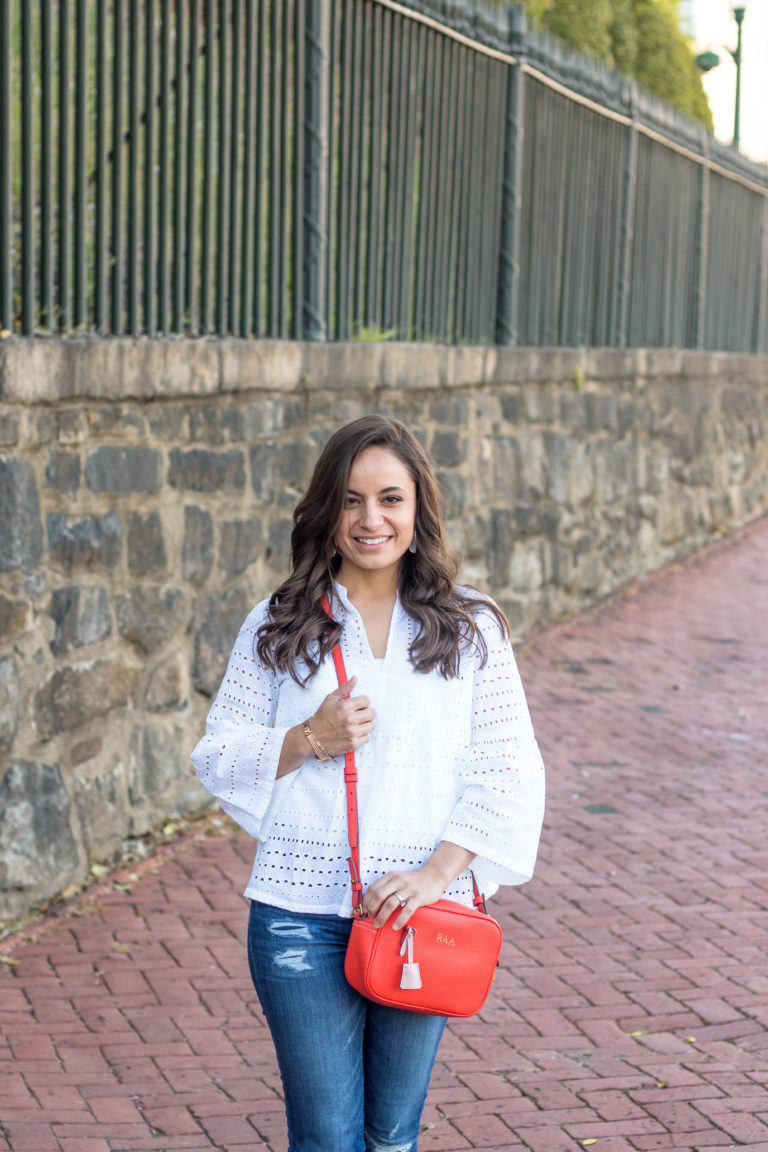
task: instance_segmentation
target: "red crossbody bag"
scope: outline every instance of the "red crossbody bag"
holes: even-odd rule
[[[417,909],[401,932],[393,932],[392,923],[400,912],[399,908],[379,930],[362,911],[362,883],[360,877],[356,763],[353,749],[345,755],[348,836],[350,849],[348,861],[351,876],[354,919],[345,959],[345,977],[359,993],[378,1003],[421,1013],[463,1018],[477,1013],[487,998],[498,961],[502,938],[500,925],[485,912],[485,901],[473,877],[474,907],[443,899]],[[332,651],[339,685],[348,681],[339,644]],[[330,617],[330,604],[325,596],[322,605]]]

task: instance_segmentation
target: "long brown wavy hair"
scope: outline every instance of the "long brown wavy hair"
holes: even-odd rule
[[[440,512],[440,494],[429,460],[416,438],[402,422],[373,413],[345,425],[332,435],[317,461],[306,493],[294,509],[289,576],[270,597],[268,618],[258,631],[255,650],[260,661],[271,669],[289,673],[300,684],[311,678],[339,638],[343,626],[329,620],[321,605],[322,594],[330,595],[342,557],[335,554],[334,536],[341,519],[353,462],[365,448],[380,447],[392,452],[407,469],[416,486],[416,553],[406,552],[400,562],[398,590],[403,609],[420,626],[409,653],[413,667],[424,674],[437,667],[445,679],[458,675],[461,651],[473,646],[485,663],[488,649],[473,616],[480,608],[490,610],[507,639],[510,634],[508,621],[499,607],[479,593],[463,594],[456,585],[458,565],[448,548]],[[300,660],[308,670],[303,681],[298,672]]]

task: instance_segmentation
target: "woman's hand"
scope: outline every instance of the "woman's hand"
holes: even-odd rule
[[[350,697],[358,679],[353,676],[349,681],[327,695],[311,719],[312,732],[319,743],[330,756],[338,756],[367,743],[373,730],[376,713],[366,696]],[[288,729],[284,740],[276,774],[278,779],[297,770],[313,753],[303,730],[303,723]]]
[[[367,915],[374,918],[376,928],[381,927],[399,907],[400,911],[392,926],[396,930],[402,929],[417,909],[436,902],[456,877],[469,866],[475,858],[475,854],[448,841],[442,841],[422,867],[408,872],[390,871],[369,886],[363,897],[363,909]]]
[[[367,743],[375,726],[375,711],[370,705],[370,700],[366,696],[351,697],[357,679],[354,675],[350,680],[327,695],[311,720],[312,731],[325,750],[332,756],[342,755]]]

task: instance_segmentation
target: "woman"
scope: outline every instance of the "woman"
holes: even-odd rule
[[[356,749],[364,911],[380,926],[396,911],[394,930],[400,930],[417,908],[445,897],[472,903],[471,866],[486,895],[502,883],[521,884],[532,874],[543,811],[543,770],[509,641],[508,623],[499,608],[477,592],[457,586],[440,516],[437,484],[423,450],[404,424],[372,414],[337,430],[320,456],[306,494],[295,509],[290,576],[244,623],[194,759],[198,776],[229,814],[259,841],[250,882],[249,959],[253,980],[275,1043],[284,1088],[291,1152],[415,1152],[424,1100],[445,1019],[381,1006],[364,999],[348,985],[342,972],[351,914],[343,754]],[[339,638],[349,679],[339,686],[330,652]],[[322,595],[330,597],[331,621],[322,608]]]

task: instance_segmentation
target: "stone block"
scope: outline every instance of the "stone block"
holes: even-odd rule
[[[302,380],[304,348],[299,342],[275,340],[242,340],[229,339],[219,342],[221,361],[221,392],[244,392],[259,390],[285,393],[297,388]]]
[[[135,575],[165,572],[167,566],[167,557],[165,548],[161,518],[159,512],[152,512],[145,516],[135,512],[129,515],[127,529],[127,554],[129,570]]]
[[[202,449],[193,449],[185,451],[173,449],[170,454],[170,463],[168,481],[173,488],[204,493],[209,493],[224,490],[243,490],[245,486],[245,459],[242,451],[234,449],[221,453],[217,453]]]
[[[554,433],[545,435],[544,440],[546,449],[547,459],[548,483],[547,488],[549,497],[555,502],[567,504],[570,499],[570,474],[573,444],[571,438],[563,434]]]
[[[12,636],[24,631],[28,627],[30,614],[29,603],[25,600],[13,599],[0,593],[0,639]]]
[[[244,589],[236,589],[218,597],[203,597],[199,604],[199,623],[195,637],[193,677],[193,684],[196,690],[207,696],[214,696],[224,673],[231,650],[238,632],[252,606]]]
[[[438,424],[446,424],[464,428],[468,426],[470,419],[470,407],[468,398],[464,396],[447,397],[443,399],[435,400],[428,405],[428,418]]]
[[[464,515],[467,501],[467,485],[463,477],[456,470],[437,470],[436,476],[444,504],[444,515],[447,520],[458,519]]]
[[[292,519],[281,519],[270,524],[268,532],[268,543],[266,556],[273,571],[281,573],[287,569],[290,552],[290,542],[293,525]]]
[[[139,587],[117,597],[115,601],[115,608],[118,632],[125,639],[147,654],[161,648],[180,626],[184,618],[184,598],[181,591],[172,589],[161,591],[157,589]]]
[[[88,410],[89,442],[112,436],[123,440],[127,440],[126,433],[133,430],[139,439],[146,439],[146,429],[142,408],[136,404],[109,404],[93,406]]]
[[[249,459],[252,490],[257,499],[266,504],[272,503],[276,493],[275,475],[276,469],[277,450],[275,442],[265,442],[252,445],[249,452]]]
[[[74,731],[93,720],[127,704],[131,698],[136,679],[136,670],[120,659],[112,660],[101,660],[77,666],[67,665],[58,667],[41,685],[34,698],[34,717],[37,730],[42,740],[47,740],[63,732]]]
[[[489,581],[492,588],[505,588],[509,581],[509,569],[514,543],[510,513],[507,508],[490,508],[490,527],[487,548]]]
[[[0,660],[0,752],[8,751],[12,746],[17,732],[19,713],[19,675],[16,659],[11,655]]]
[[[79,821],[84,849],[90,861],[110,861],[120,849],[126,830],[126,799],[125,772],[123,764],[119,763],[91,778],[78,776],[73,785],[73,799]]]
[[[521,464],[521,450],[518,440],[509,436],[496,436],[492,442],[492,489],[495,499],[511,501],[520,488]]]
[[[312,460],[309,443],[305,440],[283,443],[278,447],[276,455],[276,473],[281,486],[288,486],[300,491],[308,475],[309,466]]]
[[[141,805],[153,800],[177,780],[190,775],[191,771],[184,741],[178,739],[175,731],[168,728],[154,728],[146,726],[136,726],[131,734],[128,779],[128,792],[131,805]]]
[[[42,559],[44,550],[39,497],[34,472],[26,461],[16,456],[0,456],[0,571],[20,570],[27,573],[38,567]]]
[[[210,512],[197,506],[185,506],[184,515],[184,536],[182,550],[182,572],[185,579],[195,584],[202,584],[209,577],[214,557],[213,534],[213,519]]]
[[[66,570],[82,567],[87,568],[101,566],[112,569],[118,564],[121,557],[123,529],[118,517],[113,511],[101,516],[91,516],[69,523],[64,515],[56,513],[49,514],[46,519],[49,553],[52,561]]]
[[[79,490],[81,475],[81,462],[79,454],[57,449],[50,451],[45,472],[45,481],[47,486],[67,496],[73,495]]]
[[[148,711],[157,713],[178,710],[186,704],[189,692],[189,684],[186,663],[178,653],[173,653],[162,661],[150,672],[143,699]]]
[[[208,444],[221,444],[243,439],[245,431],[244,414],[240,408],[231,406],[224,407],[220,401],[213,401],[192,409],[189,415],[190,440],[201,441]]]
[[[0,783],[0,892],[11,893],[37,892],[42,895],[48,895],[57,890],[65,876],[79,865],[79,852],[70,824],[70,800],[58,766],[14,759]]]
[[[87,456],[85,466],[86,481],[92,492],[113,495],[136,493],[155,493],[161,490],[163,476],[162,455],[158,450],[140,446],[118,446],[106,445],[98,448]]]
[[[431,445],[431,454],[436,464],[442,467],[456,467],[462,462],[463,456],[462,442],[459,432],[437,430],[434,434]]]
[[[13,447],[17,445],[19,440],[20,426],[20,419],[19,414],[13,411],[0,412],[0,446],[7,447]]]
[[[51,651],[58,656],[74,648],[80,648],[99,642],[111,634],[112,626],[107,589],[103,587],[82,587],[77,584],[53,590],[49,612],[55,624],[55,634],[51,644]]]
[[[256,519],[224,521],[221,526],[219,550],[219,567],[227,579],[231,579],[244,571],[253,563],[264,549],[262,521]]]
[[[250,400],[244,409],[245,431],[246,439],[253,440],[261,436],[277,434],[287,429],[305,424],[306,412],[303,400],[286,397],[273,397],[261,396],[256,399]]]
[[[147,425],[152,436],[165,440],[177,441],[181,438],[183,426],[187,416],[187,407],[170,402],[165,404],[153,403],[147,414]]]

